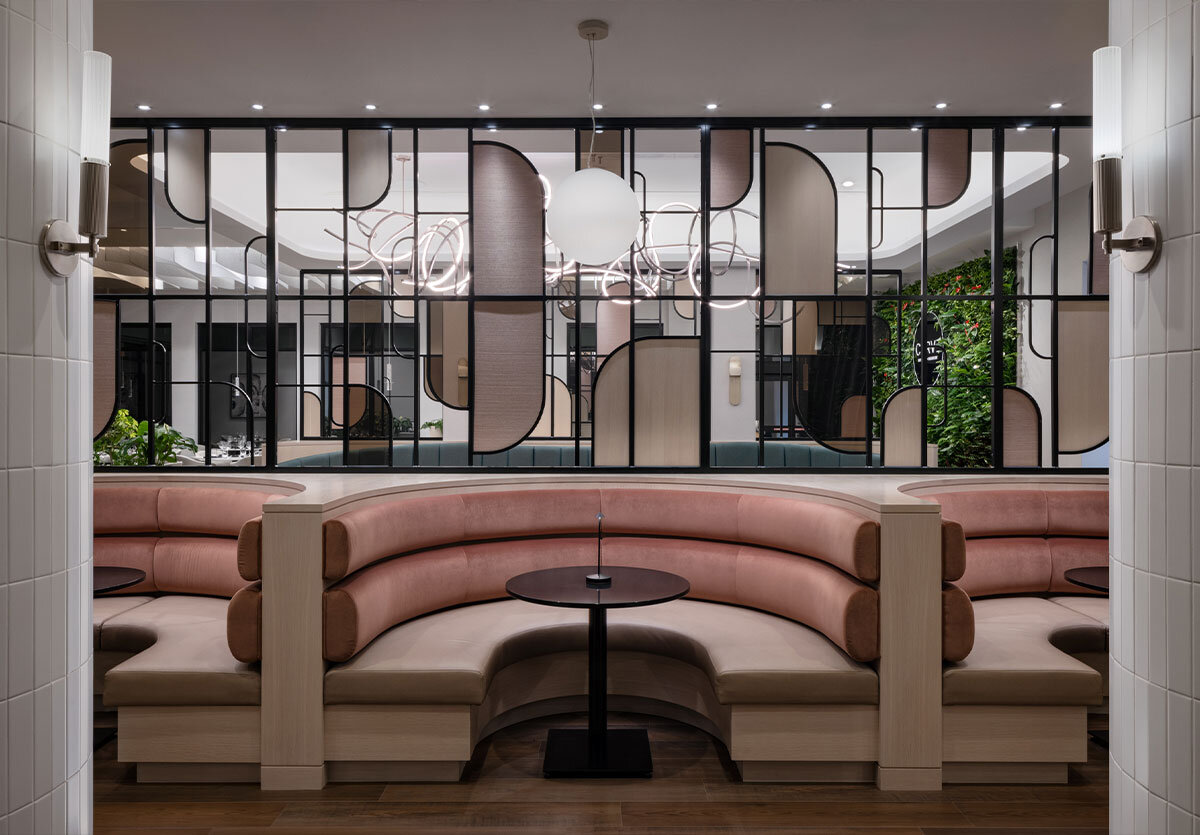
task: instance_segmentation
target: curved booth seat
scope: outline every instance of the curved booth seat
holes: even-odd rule
[[[689,600],[681,600],[642,609],[613,610],[608,617],[608,652],[664,656],[702,670],[721,704],[878,704],[878,677],[873,667],[855,662],[817,632],[787,619],[746,608]],[[587,654],[587,613],[581,610],[548,608],[517,600],[502,600],[429,614],[391,628],[348,662],[333,665],[325,675],[325,696],[327,704],[483,704],[500,670],[539,656],[561,653]],[[586,694],[586,676],[581,676],[569,696]],[[444,650],[451,645],[457,649],[452,655]]]
[[[419,444],[420,466],[465,467],[470,464],[487,467],[575,467],[575,444],[525,442],[503,452],[477,455],[470,462],[465,442],[423,440]],[[764,460],[767,467],[821,468],[862,467],[865,460],[864,454],[843,453],[812,443],[789,441],[764,441]],[[710,462],[713,467],[758,467],[758,443],[753,441],[715,441],[710,444]],[[375,445],[352,448],[347,462],[352,466],[385,466],[389,464],[387,443],[383,441]],[[341,450],[306,455],[280,462],[279,466],[291,468],[344,466]],[[393,443],[390,461],[391,466],[410,467],[414,465],[413,444],[407,441]],[[590,446],[583,444],[579,450],[579,466],[590,467],[592,463]],[[880,459],[876,453],[872,458],[877,465]]]
[[[970,651],[943,672],[943,757],[949,780],[957,767],[972,775],[976,763],[990,763],[990,777],[1004,776],[1007,767],[1015,779],[1061,782],[1066,780],[1066,763],[1087,760],[1087,712],[1104,704],[1107,676],[1108,601],[1066,581],[1064,571],[1077,566],[1108,564],[1108,494],[1106,490],[1040,489],[965,489],[923,495],[942,506],[944,552],[962,553],[962,572],[955,584],[973,599],[974,643]]]
[[[325,659],[335,662],[325,675],[326,757],[332,763],[372,761],[418,762],[454,780],[479,738],[507,721],[564,710],[562,700],[578,700],[586,694],[586,613],[504,599],[507,578],[542,567],[589,564],[596,558],[596,513],[604,513],[603,557],[608,564],[656,568],[686,576],[692,589],[684,601],[609,613],[610,690],[615,697],[635,699],[642,710],[689,720],[724,738],[749,780],[762,773],[761,764],[772,761],[874,763],[878,758],[879,642],[879,523],[845,508],[797,498],[718,491],[607,487],[595,489],[487,491],[388,500],[354,509],[324,522],[324,649]],[[424,724],[441,715],[457,716],[435,746],[421,736]],[[960,599],[952,598],[946,608],[961,613]],[[386,729],[368,743],[370,728]]]
[[[245,778],[256,777],[259,759],[261,676],[259,666],[259,593],[253,577],[243,577],[242,566],[258,568],[262,506],[283,495],[269,491],[203,486],[142,487],[97,485],[94,489],[94,564],[135,567],[146,571],[146,579],[136,586],[93,600],[94,686],[101,705],[118,711],[118,759],[139,763],[139,780],[146,764],[218,762],[245,768]]]

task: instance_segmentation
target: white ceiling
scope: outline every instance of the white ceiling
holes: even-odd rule
[[[1040,115],[1051,101],[1064,101],[1061,115],[1090,113],[1090,52],[1107,41],[1107,0],[551,0],[95,0],[95,47],[114,56],[113,116],[139,116],[138,103],[150,103],[156,116],[295,116],[478,117],[477,103],[489,102],[493,118],[587,115],[587,50],[574,29],[583,18],[602,17],[611,23],[611,36],[597,45],[597,99],[605,103],[604,115],[637,117],[703,115],[706,102],[717,102],[719,116],[932,115],[937,100],[951,104],[938,115]],[[830,112],[818,109],[823,100],[836,104]],[[254,101],[267,105],[261,113],[249,109]],[[369,102],[379,105],[373,114],[362,109]]]

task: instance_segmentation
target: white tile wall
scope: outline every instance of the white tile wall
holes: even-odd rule
[[[91,274],[86,266],[68,280],[54,280],[42,269],[34,244],[42,224],[52,216],[75,218],[69,199],[77,165],[80,51],[91,46],[91,0],[0,0],[0,834],[91,832],[91,744],[90,536],[71,535],[91,529],[90,398],[72,396],[71,384],[91,380],[89,331]]]
[[[1200,191],[1195,185],[1200,166],[1200,3],[1183,0],[1109,0],[1110,40],[1124,49],[1126,205],[1158,219],[1167,240],[1161,263],[1149,276],[1131,276],[1113,269],[1112,339],[1114,396],[1126,399],[1112,405],[1111,481],[1113,586],[1110,679],[1111,756],[1110,829],[1118,833],[1200,833],[1200,549],[1197,545],[1200,521],[1200,291],[1196,287],[1200,253]]]

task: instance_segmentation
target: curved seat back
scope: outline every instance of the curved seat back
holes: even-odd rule
[[[596,513],[604,512],[604,554],[611,563],[671,570],[688,578],[695,598],[743,605],[778,614],[819,630],[857,661],[872,661],[878,657],[878,592],[870,585],[879,579],[879,524],[850,510],[800,499],[735,493],[662,489],[599,489],[500,491],[399,499],[354,510],[325,522],[325,577],[335,583],[325,593],[325,656],[330,661],[346,661],[387,628],[417,616],[456,605],[505,597],[505,580],[524,571],[561,565],[586,564],[595,559]]]
[[[219,487],[140,487],[100,484],[93,489],[94,564],[134,567],[147,572],[145,581],[121,591],[122,595],[155,592],[232,598],[238,596],[237,606],[231,605],[228,625],[230,649],[240,661],[259,661],[258,610],[261,594],[256,588],[245,588],[258,577],[262,504],[283,497],[270,492]]]
[[[925,495],[926,499],[940,503],[942,509],[944,541],[958,539],[958,544],[944,544],[944,552],[961,548],[966,560],[957,585],[973,598],[992,595],[1061,592],[1085,594],[1085,590],[1066,581],[1063,573],[1072,567],[1108,564],[1108,491],[1102,490],[962,490]]]

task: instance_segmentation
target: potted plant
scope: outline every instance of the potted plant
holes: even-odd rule
[[[148,445],[148,421],[136,421],[126,409],[119,409],[108,428],[93,443],[93,463],[99,465],[134,466],[147,464]],[[196,442],[165,423],[156,423],[155,428],[155,463],[163,464],[178,463],[178,451],[188,450],[194,453],[199,449]]]
[[[439,418],[425,422],[421,425],[422,437],[433,438],[441,438],[443,434],[443,420]]]

